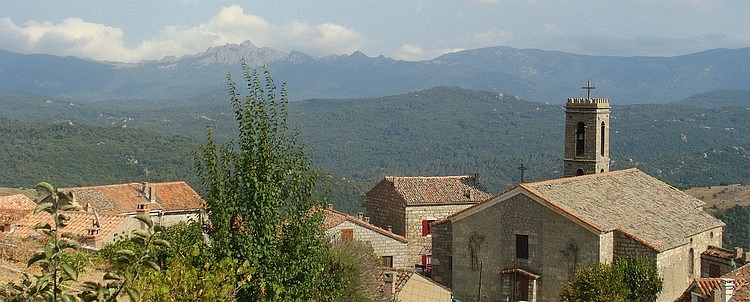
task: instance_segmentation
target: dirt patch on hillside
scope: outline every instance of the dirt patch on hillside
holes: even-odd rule
[[[750,185],[743,185],[735,184],[737,185],[702,187],[698,187],[685,190],[685,193],[702,200],[706,203],[703,209],[710,211],[730,209],[736,205],[750,206]]]
[[[36,202],[36,201],[40,200],[43,196],[37,190],[31,189],[27,189],[7,188],[0,188],[0,196],[6,196],[18,194],[22,194],[25,195],[32,200]]]

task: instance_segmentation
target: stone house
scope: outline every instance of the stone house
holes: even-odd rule
[[[717,278],[734,270],[738,267],[743,266],[748,263],[748,254],[740,247],[736,247],[732,250],[730,250],[715,246],[709,246],[707,250],[701,253],[701,272],[700,277],[705,278]]]
[[[134,216],[138,213],[147,214],[159,225],[168,226],[178,222],[192,220],[200,223],[204,218],[202,214],[205,202],[184,180],[174,182],[113,184],[109,185],[69,188],[58,188],[62,192],[72,192],[77,202],[87,211],[106,214]]]
[[[713,277],[696,278],[680,298],[674,300],[677,302],[742,302],[750,301],[750,264],[746,264],[721,276]]]
[[[332,205],[329,205],[325,212],[324,227],[326,235],[332,240],[351,241],[356,240],[369,243],[373,250],[376,256],[380,257],[381,261],[383,267],[394,268],[406,268],[410,266],[408,259],[407,239],[392,232],[378,227],[370,223],[361,214],[356,218],[352,216],[333,209]]]
[[[471,176],[413,177],[401,177],[387,176],[366,193],[365,200],[366,214],[370,219],[371,223],[383,229],[392,229],[393,233],[404,237],[408,240],[409,254],[408,262],[412,266],[416,265],[423,268],[429,272],[431,265],[432,244],[431,237],[431,223],[474,205],[479,202],[492,196],[484,190],[479,182],[478,175]]]
[[[16,195],[0,196],[0,233],[7,233],[19,227],[20,226],[19,222],[28,215],[32,214],[37,205],[33,200],[22,194],[14,194]]]

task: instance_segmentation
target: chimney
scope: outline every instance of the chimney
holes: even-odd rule
[[[723,278],[721,281],[721,300],[719,301],[730,301],[730,298],[733,296],[735,287],[735,280],[733,279]]]
[[[85,205],[84,211],[87,212],[91,212],[92,208],[91,210],[91,206],[90,203],[87,202]]]
[[[370,221],[370,217],[369,216],[365,216],[364,219],[365,223],[368,223],[369,225]]]
[[[151,203],[154,203],[156,199],[155,187],[151,186],[150,185],[148,194],[149,198],[149,202]]]
[[[393,226],[389,225],[387,227],[388,232],[391,232],[392,234],[392,227]]]
[[[148,182],[142,182],[141,192],[145,194],[148,192]]]
[[[363,220],[363,212],[358,212],[357,217],[359,220]]]
[[[480,175],[479,173],[475,173],[474,176],[474,181],[477,185],[479,183]]]
[[[149,204],[147,203],[141,203],[137,204],[136,214],[141,214],[145,216],[149,216]]]
[[[742,259],[744,255],[744,252],[742,247],[735,247],[734,249],[733,258],[736,259]]]
[[[327,204],[327,209],[329,210],[333,210],[333,204],[329,204],[331,203]]]

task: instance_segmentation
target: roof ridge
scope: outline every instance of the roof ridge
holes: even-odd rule
[[[564,177],[545,180],[534,182],[523,183],[519,185],[535,186],[542,185],[549,183],[558,183],[567,181],[578,180],[585,178],[594,178],[601,177],[606,175],[617,174],[631,173],[636,171],[641,172],[638,168],[629,168],[625,169],[603,172],[602,173],[588,174],[578,176]]]
[[[123,186],[134,185],[139,186],[137,185],[141,185],[145,182],[129,182],[127,183],[109,184],[84,186],[74,187],[58,188],[58,190],[75,189],[100,188],[101,187],[110,187]],[[146,182],[150,185],[161,185],[172,184],[187,183],[183,180],[180,180],[176,181],[154,182]]]
[[[334,209],[326,208],[327,211],[333,212],[338,215],[344,216],[345,221],[351,221],[354,223],[377,232],[403,242],[409,242],[406,238],[372,224],[361,220],[353,216],[343,212]],[[344,221],[338,223],[331,226],[332,227]]]

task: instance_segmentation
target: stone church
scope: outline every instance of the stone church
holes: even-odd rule
[[[664,280],[663,289],[657,301],[672,301],[681,295],[695,277],[700,277],[700,255],[710,246],[721,246],[723,223],[703,211],[702,202],[659,180],[636,169],[609,172],[609,123],[610,107],[607,98],[569,98],[566,105],[564,165],[564,178],[519,185],[433,224],[432,275],[435,280],[451,288],[456,298],[467,301],[558,301],[564,282],[573,281],[577,268],[599,262],[610,263],[621,257],[644,256],[654,262]]]

